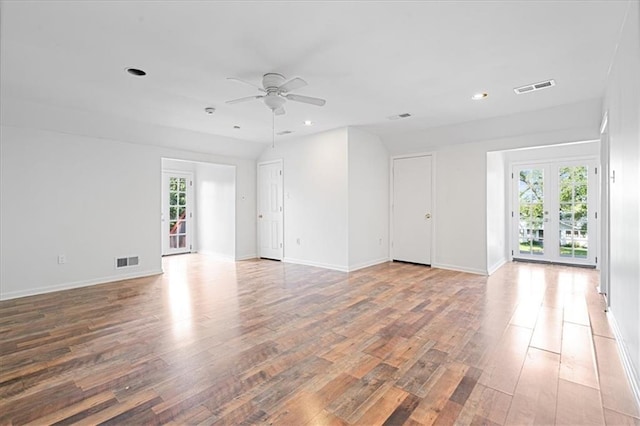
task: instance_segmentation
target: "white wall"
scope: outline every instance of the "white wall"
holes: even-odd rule
[[[235,200],[236,193],[235,186],[235,178],[236,172],[234,166],[219,165],[196,163],[196,214],[197,252],[213,255],[224,259],[235,260],[236,221]]]
[[[485,274],[488,272],[487,233],[487,152],[520,148],[598,139],[601,114],[601,100],[593,100],[575,104],[567,105],[526,113],[406,134],[400,134],[382,139],[391,155],[425,152],[435,152],[435,166],[434,252],[432,258],[432,266]]]
[[[107,143],[86,137],[2,126],[1,165],[2,166],[1,199],[2,208],[1,227],[1,297],[4,299],[122,278],[131,275],[146,275],[161,272],[159,223],[160,201],[160,160],[147,154],[145,147],[116,142]],[[114,257],[140,255],[140,267],[115,270]],[[59,265],[56,258],[60,253],[66,256],[66,264]]]
[[[235,165],[237,169],[236,190],[236,257],[255,257],[255,160],[229,158],[53,131],[13,126],[3,122],[0,141],[1,171],[1,229],[0,298],[4,299],[109,281],[132,276],[153,274],[161,271],[160,255],[161,251],[160,228],[161,161],[162,157]],[[114,270],[114,257],[140,255],[140,266],[128,269]],[[57,265],[57,254],[65,254],[67,262],[63,265]]]
[[[486,161],[487,173],[486,187],[487,219],[486,233],[487,243],[487,273],[491,274],[506,262],[508,258],[508,249],[509,245],[507,228],[508,218],[507,214],[509,189],[506,183],[507,171],[507,166],[504,152],[488,152]]]
[[[389,155],[379,137],[355,128],[348,128],[348,183],[349,205],[349,271],[379,263],[389,260]]]
[[[640,384],[640,190],[640,70],[640,4],[630,0],[628,13],[609,77],[604,107],[609,116],[610,166],[611,173],[615,173],[615,181],[611,181],[610,190],[610,295],[611,311],[615,318],[622,341],[627,350],[625,356],[635,369],[636,385]]]
[[[275,148],[267,148],[258,161],[283,159],[284,179],[284,261],[319,266],[340,270],[348,270],[349,265],[348,258],[348,137],[347,128],[343,128],[284,142],[276,142]]]

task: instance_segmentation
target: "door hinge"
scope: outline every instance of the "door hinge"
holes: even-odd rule
[[[190,244],[189,249],[192,250],[192,245],[191,246]]]
[[[598,259],[596,256],[595,258],[595,262],[597,265],[598,261]]]
[[[511,254],[513,257],[514,253],[514,250],[511,250]]]
[[[512,219],[514,217],[514,213],[512,210],[511,215]]]
[[[283,246],[282,242],[281,244],[280,242],[280,248],[284,247]]]
[[[193,183],[190,179],[190,187],[191,185],[192,187]]]
[[[514,173],[511,173],[511,177],[513,180],[514,176]]]
[[[595,213],[595,219],[599,218],[598,217],[598,213],[596,211]]]
[[[282,170],[279,170],[279,175],[282,175]]]
[[[189,216],[191,218],[192,218],[192,214],[190,211]]]
[[[595,167],[595,172],[596,176],[598,173],[598,169],[599,168]]]

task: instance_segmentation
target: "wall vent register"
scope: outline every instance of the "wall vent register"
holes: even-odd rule
[[[115,265],[116,269],[131,267],[140,265],[139,264],[139,257],[137,256],[134,256],[130,257],[126,257],[116,258],[115,261],[116,259]]]

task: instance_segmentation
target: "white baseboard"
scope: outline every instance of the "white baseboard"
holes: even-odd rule
[[[51,286],[35,288],[4,293],[0,294],[0,300],[7,300],[24,297],[72,289],[113,282],[162,274],[164,272],[160,269],[158,270],[153,270],[141,271],[105,277],[89,280],[85,280],[68,283],[64,283]]]
[[[381,258],[374,260],[360,263],[349,267],[349,272],[351,272],[366,268],[372,266],[388,262],[391,260],[388,258]]]
[[[487,275],[487,271],[479,269],[474,268],[470,268],[454,265],[436,263],[432,263],[431,267],[434,268],[444,269],[449,270],[469,273],[481,275]]]
[[[619,354],[633,394],[637,404],[640,408],[640,379],[639,372],[635,370],[631,355],[622,336],[613,312],[609,308],[607,315],[609,318],[615,338],[617,343]]]
[[[285,257],[283,258],[283,262],[317,267],[334,270],[342,272],[347,272],[350,270],[347,266],[327,264],[323,263]]]
[[[487,274],[485,275],[491,275],[506,263],[507,263],[507,259],[506,257],[501,259],[500,260],[487,268]]]
[[[213,259],[223,261],[227,261],[232,262],[236,260],[235,256],[233,256],[226,254],[210,251],[198,251],[198,254],[213,258]]]
[[[254,259],[258,257],[256,253],[251,253],[253,254],[236,255],[235,260],[237,261]]]

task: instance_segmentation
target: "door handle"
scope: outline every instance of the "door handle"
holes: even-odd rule
[[[430,213],[426,213],[425,215],[425,219],[429,219],[431,218],[431,214]]]
[[[261,214],[257,217],[260,219],[264,218],[263,217],[263,215]]]

